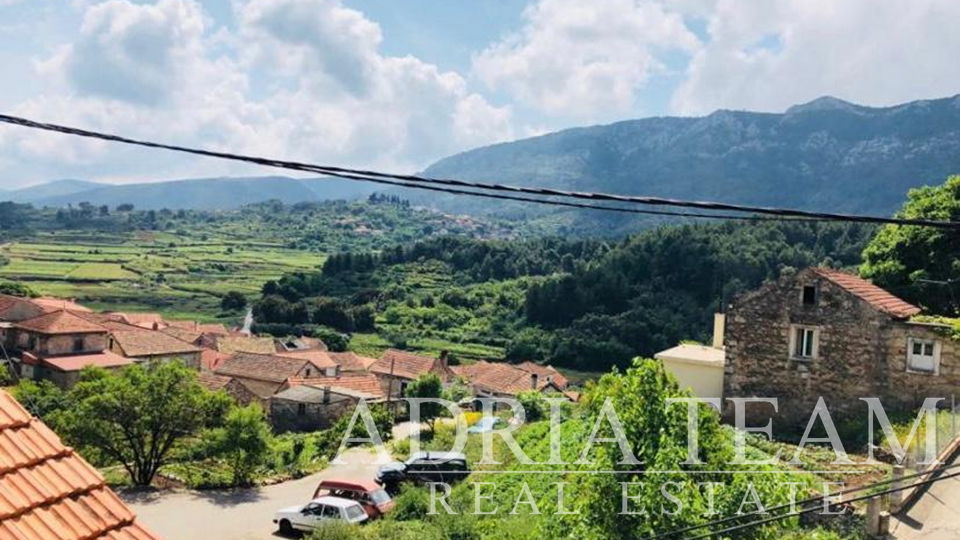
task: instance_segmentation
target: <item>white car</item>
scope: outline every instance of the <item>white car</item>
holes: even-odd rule
[[[336,520],[342,523],[352,523],[359,524],[369,519],[361,505],[354,501],[337,497],[325,496],[313,500],[306,504],[283,509],[277,512],[273,521],[277,524],[281,533],[287,535],[297,531],[309,532]]]

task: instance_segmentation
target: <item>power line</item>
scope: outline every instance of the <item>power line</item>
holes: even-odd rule
[[[936,474],[959,467],[959,463],[950,466],[905,476],[895,479],[890,479],[841,491],[832,495],[815,497],[794,503],[788,503],[769,508],[763,511],[729,517],[702,524],[663,533],[649,538],[648,540],[655,540],[722,524],[746,518],[760,516],[776,510],[813,503],[821,503],[824,499],[837,497],[842,495],[874,488],[917,477]],[[778,515],[690,537],[685,537],[684,540],[699,540],[758,526],[813,512],[823,507],[819,504],[801,510]],[[849,504],[935,483],[939,481],[960,476],[960,471],[948,475],[931,478],[914,483],[864,495],[840,502]]]
[[[386,183],[382,180],[398,180],[410,183],[404,187],[422,189],[426,185],[440,185],[458,188],[467,188],[501,192],[509,192],[540,196],[548,196],[586,200],[699,209],[713,211],[732,211],[768,215],[780,218],[786,217],[819,219],[833,221],[923,226],[959,230],[960,222],[880,217],[875,216],[808,211],[784,208],[763,207],[706,201],[681,200],[657,197],[620,195],[605,193],[568,191],[564,190],[484,183],[445,178],[435,178],[303,163],[153,142],[55,124],[45,123],[10,115],[0,115],[0,122],[30,128],[132,145],[180,152],[209,157],[250,163],[277,168],[322,174],[353,180]],[[540,199],[522,199],[526,202],[549,204]],[[477,196],[475,192],[457,192],[461,194]]]

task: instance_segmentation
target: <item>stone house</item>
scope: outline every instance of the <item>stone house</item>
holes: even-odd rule
[[[334,375],[339,372],[336,364],[329,360],[325,361],[319,358],[298,358],[272,354],[238,353],[221,362],[213,371],[214,375],[231,379],[236,381],[224,388],[239,402],[245,404],[257,401],[269,412],[269,399],[284,388],[285,383],[292,378],[301,378],[305,379],[325,377],[328,372]]]
[[[394,349],[387,349],[376,362],[369,366],[369,370],[380,379],[385,391],[389,395],[404,395],[407,385],[419,377],[428,373],[433,373],[439,376],[442,382],[446,383],[456,376],[448,365],[445,354],[438,358],[432,358]]]
[[[724,397],[775,397],[779,399],[779,417],[790,420],[809,418],[819,396],[823,396],[833,417],[864,412],[863,397],[879,397],[886,408],[912,408],[920,405],[926,397],[948,397],[960,387],[960,348],[945,325],[918,322],[911,319],[920,313],[920,309],[857,276],[827,268],[809,268],[766,284],[737,298],[728,309],[726,320],[726,361],[724,369]],[[749,415],[762,421],[775,415],[770,406],[756,405],[748,408]],[[725,416],[731,415],[730,403],[725,401]]]
[[[128,326],[124,329],[117,328],[112,331],[109,338],[109,350],[138,362],[167,362],[175,360],[181,361],[187,366],[200,371],[201,348],[168,335],[163,332]]]
[[[473,364],[457,366],[451,368],[456,376],[460,378],[472,389],[474,397],[473,405],[477,410],[481,409],[485,398],[498,397],[514,398],[521,393],[533,391],[549,394],[557,394],[564,393],[568,385],[567,379],[550,366],[543,366],[530,362],[515,365],[502,362],[479,361]]]
[[[129,359],[106,351],[109,330],[70,311],[58,310],[15,323],[4,323],[4,348],[11,356],[20,376],[29,379],[47,379],[62,388],[70,388],[78,379],[82,369],[89,366],[96,366],[108,369],[121,368],[132,363]]]
[[[0,321],[7,322],[18,322],[37,317],[47,312],[44,308],[28,299],[7,295],[0,295]]]
[[[368,374],[351,374],[342,376],[305,379],[299,378],[291,378],[284,384],[283,389],[269,399],[269,417],[276,431],[314,431],[328,428],[344,415],[352,413],[360,399],[364,399],[368,404],[379,403],[387,400],[379,380],[375,376]]]

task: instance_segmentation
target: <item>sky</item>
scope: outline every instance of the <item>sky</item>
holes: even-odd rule
[[[704,115],[721,108],[776,112],[827,94],[865,105],[881,106],[960,93],[960,35],[949,22],[960,20],[960,2],[953,0],[351,0],[0,0],[0,112],[39,120],[184,145],[326,164],[414,173],[442,157],[481,146],[573,127],[660,115]],[[0,189],[12,189],[60,178],[131,182],[193,177],[270,174],[266,169],[0,126]]]

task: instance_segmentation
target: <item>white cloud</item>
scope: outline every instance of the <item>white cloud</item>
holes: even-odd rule
[[[895,0],[783,0],[776,2],[745,2],[734,0],[720,0],[713,3],[708,15],[709,42],[691,60],[686,79],[673,96],[672,106],[677,112],[688,114],[707,113],[718,108],[731,108],[778,111],[826,94],[870,105],[888,105],[920,98],[956,94],[960,85],[960,71],[956,67],[956,51],[960,50],[960,35],[943,22],[960,19],[960,3],[953,0],[918,0],[906,3]],[[762,46],[772,38],[779,40],[774,47]]]
[[[381,28],[358,11],[345,8],[339,0],[256,0],[235,3],[237,28],[216,27],[195,0],[160,0],[152,4],[134,4],[126,0],[110,0],[86,7],[78,38],[38,64],[38,70],[51,81],[42,94],[14,108],[15,114],[139,137],[283,158],[376,168],[415,170],[444,155],[512,137],[510,107],[495,107],[470,89],[463,77],[411,56],[395,57],[380,54]],[[28,175],[24,182],[50,176],[68,175],[133,179],[268,172],[261,169],[34,132],[0,130],[0,164]]]
[[[658,55],[673,50],[691,53],[699,46],[698,39],[685,25],[681,14],[667,11],[661,4],[647,0],[541,0],[524,12],[525,24],[523,29],[490,46],[474,58],[474,73],[492,88],[505,90],[526,104],[554,116],[564,116],[592,121],[616,118],[630,111],[649,78],[664,69]]]

